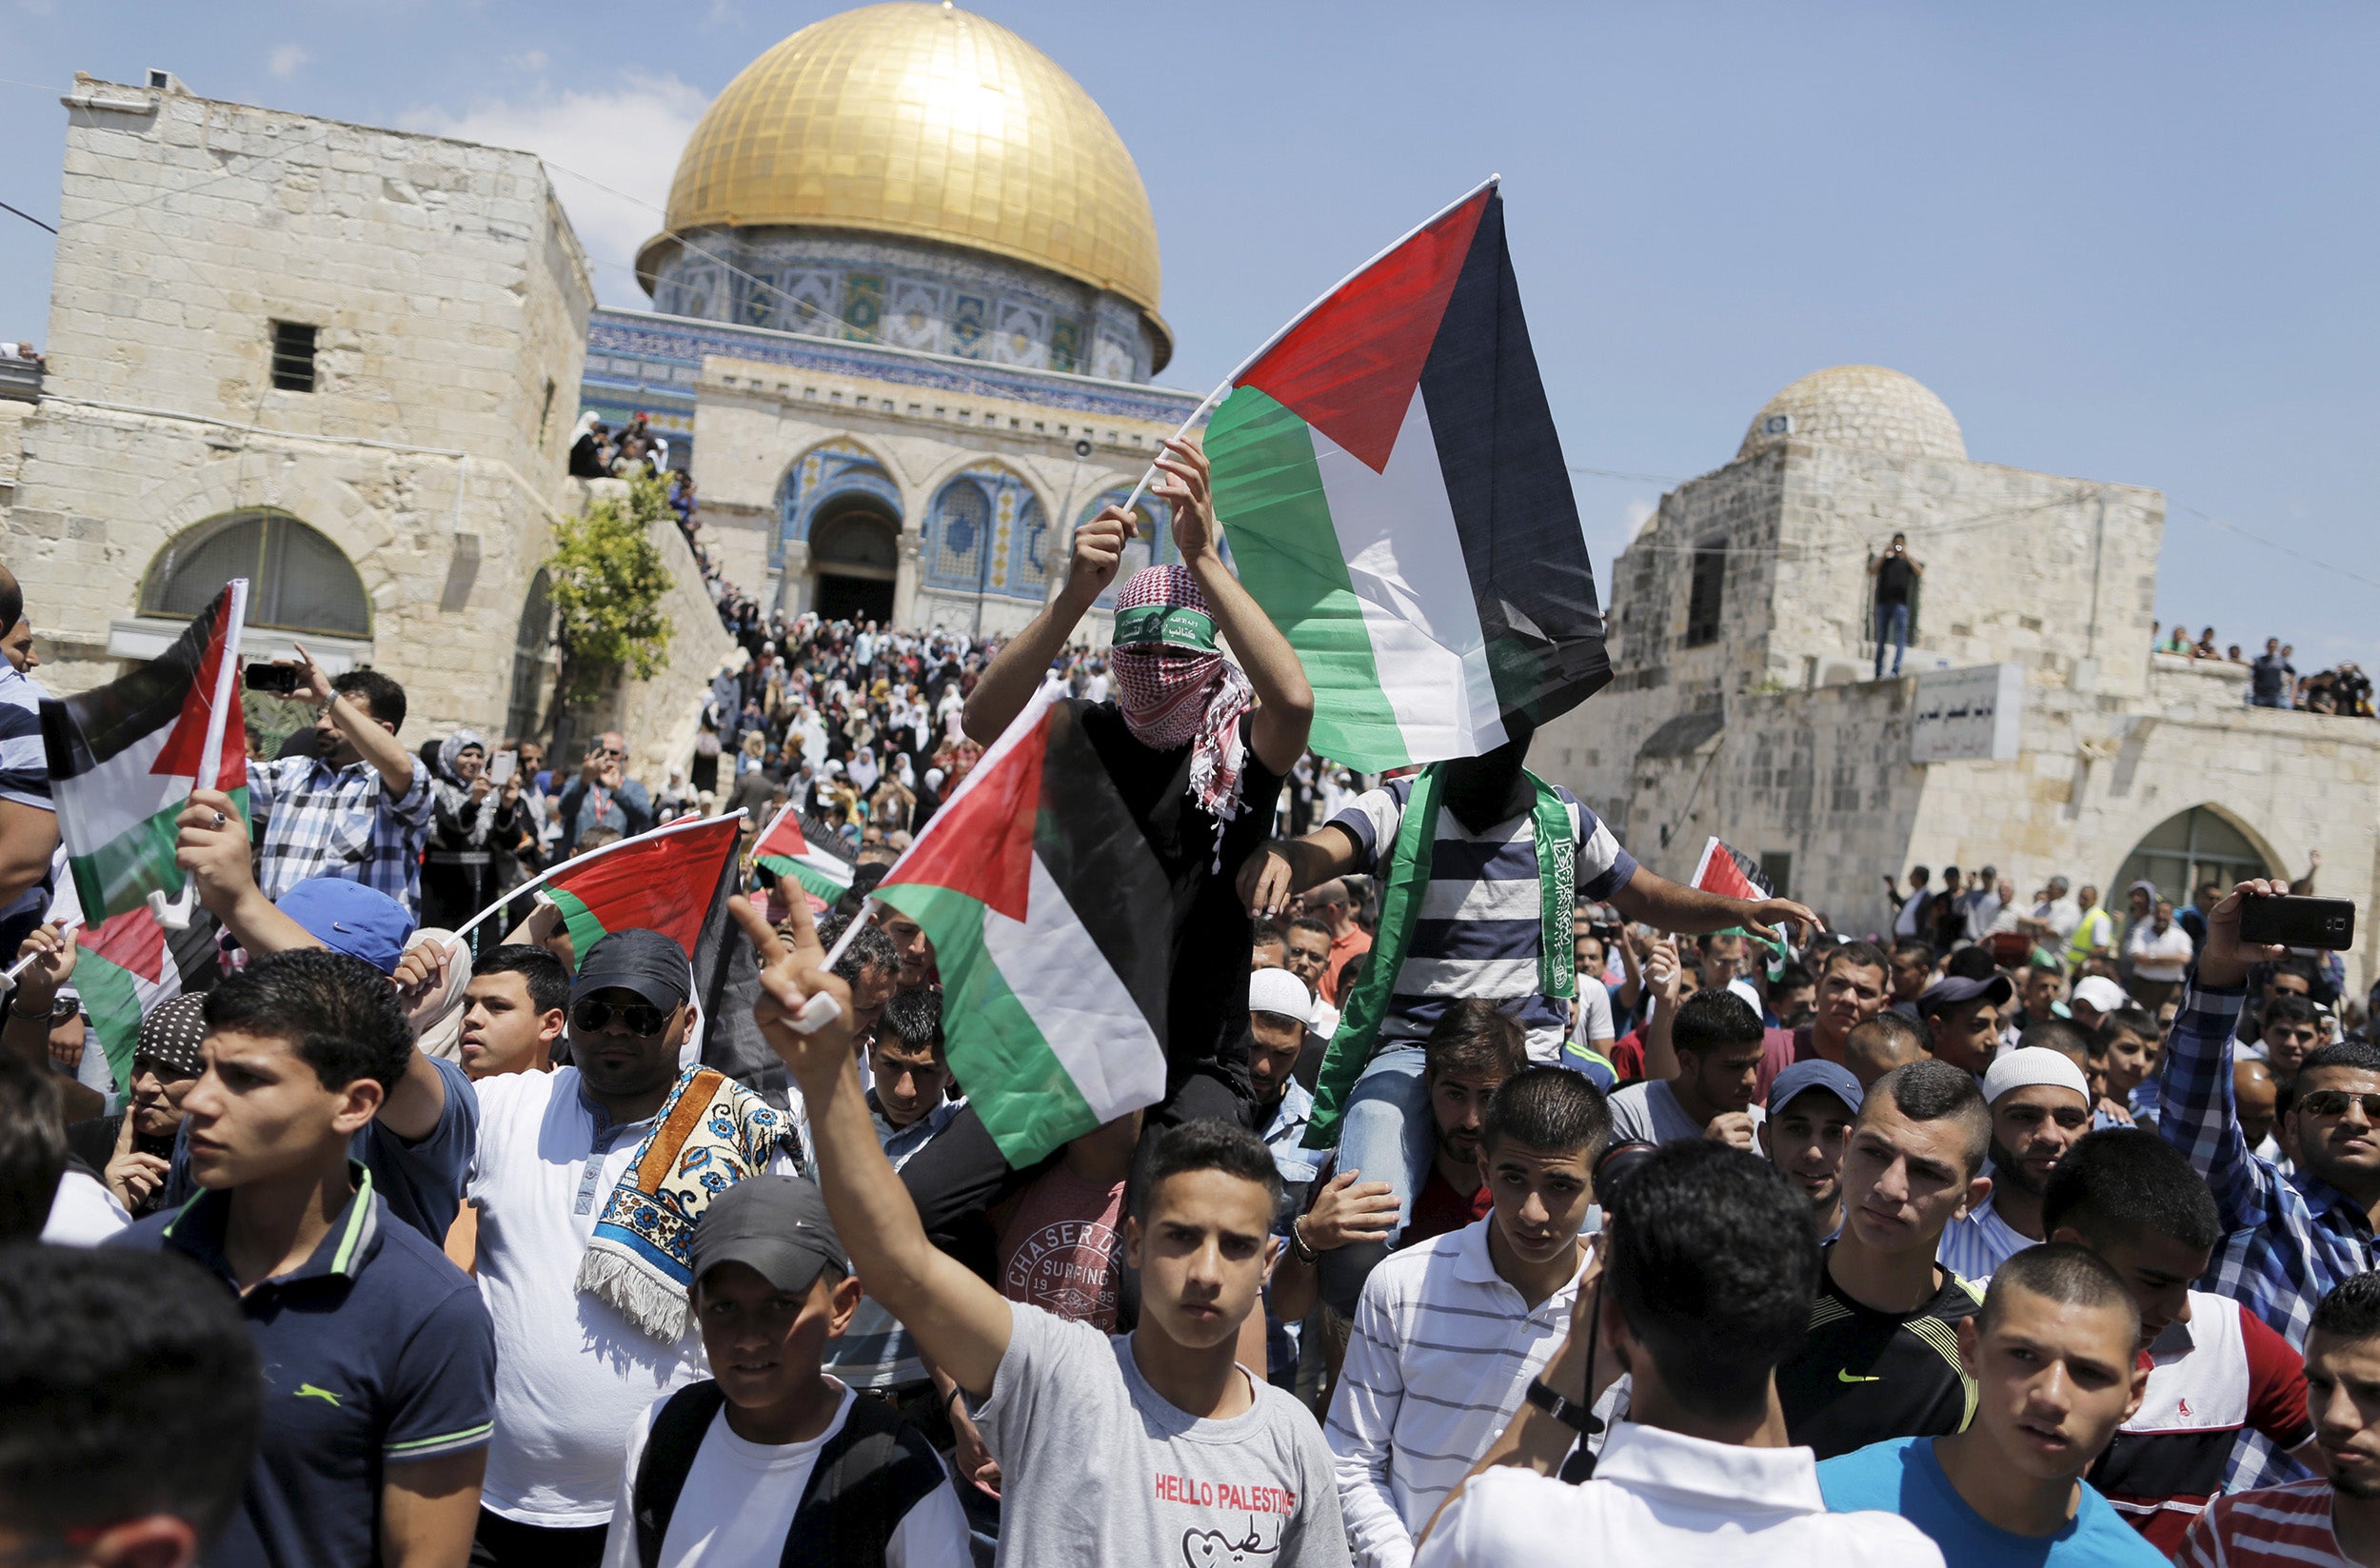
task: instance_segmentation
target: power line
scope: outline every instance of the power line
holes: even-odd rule
[[[0,202],[0,209],[17,216],[46,230],[53,236],[57,235],[58,231],[54,227],[5,202]]]

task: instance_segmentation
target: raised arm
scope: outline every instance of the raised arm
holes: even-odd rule
[[[1209,465],[1196,440],[1186,438],[1165,440],[1154,465],[1162,474],[1150,492],[1171,507],[1173,536],[1180,556],[1200,584],[1218,628],[1237,657],[1259,701],[1252,730],[1253,750],[1270,771],[1286,775],[1302,756],[1313,714],[1314,697],[1295,650],[1221,561],[1219,547],[1220,532],[1209,489]]]
[[[58,1087],[62,1124],[103,1115],[106,1102],[102,1096],[72,1079],[53,1071],[48,1049],[56,992],[71,975],[78,958],[77,932],[48,923],[30,933],[14,957],[33,959],[20,974],[15,987],[6,998],[7,1016],[0,1023],[0,1046],[20,1057]],[[87,1031],[85,1050],[101,1049],[99,1039]]]
[[[966,1268],[929,1242],[912,1201],[879,1144],[858,1076],[847,985],[823,969],[823,953],[803,904],[796,900],[789,945],[745,900],[737,899],[730,908],[764,963],[755,1022],[798,1083],[807,1109],[815,1165],[836,1232],[844,1241],[864,1290],[907,1328],[922,1352],[973,1398],[988,1396],[1012,1334],[1011,1303]],[[834,1022],[804,1035],[792,1022],[810,998],[823,990],[842,1009]]]
[[[339,732],[353,743],[361,758],[380,775],[385,794],[392,801],[404,798],[413,786],[418,762],[395,737],[394,730],[376,720],[370,713],[348,697],[334,690],[327,676],[301,645],[293,645],[301,662],[301,681],[313,703],[328,711]]]
[[[1815,911],[1789,899],[1744,900],[1710,893],[1668,881],[1639,863],[1628,883],[1612,895],[1610,902],[1630,919],[1641,921],[1660,930],[1679,934],[1698,934],[1739,926],[1765,940],[1775,941],[1777,934],[1770,923],[1790,922],[1803,928],[1804,937],[1824,927]]]
[[[1131,515],[1111,506],[1076,529],[1067,578],[1058,596],[1043,607],[1024,628],[1001,648],[964,703],[963,732],[981,744],[990,745],[1022,709],[1066,645],[1069,636],[1119,571],[1124,544],[1137,532]]]
[[[2280,1179],[2277,1169],[2249,1150],[2236,1115],[2231,1042],[2251,964],[2286,957],[2286,949],[2242,943],[2238,936],[2242,895],[2282,892],[2284,884],[2274,882],[2242,882],[2208,913],[2208,937],[2168,1039],[2160,1072],[2159,1132],[2188,1157],[2214,1195],[2227,1231],[2260,1224],[2266,1220]]]
[[[193,790],[185,808],[176,817],[175,864],[193,883],[198,901],[247,951],[256,956],[325,945],[263,895],[254,879],[247,824],[232,798],[219,790]]]

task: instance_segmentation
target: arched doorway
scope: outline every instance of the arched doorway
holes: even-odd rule
[[[334,542],[294,517],[269,508],[232,512],[209,519],[178,535],[152,562],[143,585],[140,605],[142,614],[187,620],[205,610],[229,579],[246,576],[251,583],[246,624],[261,628],[362,640],[370,638],[370,602],[353,566]]]
[[[2104,902],[2121,909],[2121,890],[2139,881],[2148,881],[2177,906],[2187,906],[2198,885],[2211,881],[2226,889],[2244,878],[2285,877],[2287,873],[2272,865],[2235,823],[2211,806],[2198,805],[2174,815],[2146,835],[2127,857]]]
[[[876,621],[886,625],[892,620],[898,566],[899,522],[877,498],[863,494],[836,498],[823,505],[809,527],[810,557],[816,580],[811,604],[823,620]]]
[[[545,694],[550,690],[557,665],[552,658],[554,617],[548,572],[541,566],[530,583],[517,628],[506,727],[508,734],[526,740],[542,735]]]

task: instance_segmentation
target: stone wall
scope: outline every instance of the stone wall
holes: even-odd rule
[[[152,562],[179,534],[228,512],[276,507],[329,538],[354,566],[370,603],[370,636],[325,651],[386,669],[408,687],[410,741],[460,723],[493,731],[505,723],[522,606],[536,566],[548,551],[593,290],[585,260],[533,155],[81,78],[68,98],[69,127],[44,399],[23,427],[24,461],[4,518],[5,550],[58,658],[42,672],[54,690],[78,689],[114,676],[138,650],[140,588]],[[273,321],[316,327],[315,390],[272,386]],[[287,645],[290,635],[260,628],[249,639],[257,652]]]

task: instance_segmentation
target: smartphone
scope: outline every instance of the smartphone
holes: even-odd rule
[[[492,784],[502,785],[512,778],[518,766],[518,753],[510,750],[497,752],[488,768],[487,776]]]
[[[2353,945],[2355,909],[2352,900],[2288,895],[2246,896],[2240,910],[2240,940],[2246,943],[2328,950],[2346,950]]]
[[[288,695],[297,691],[299,668],[295,664],[252,663],[245,666],[243,679],[246,689],[268,693]]]

